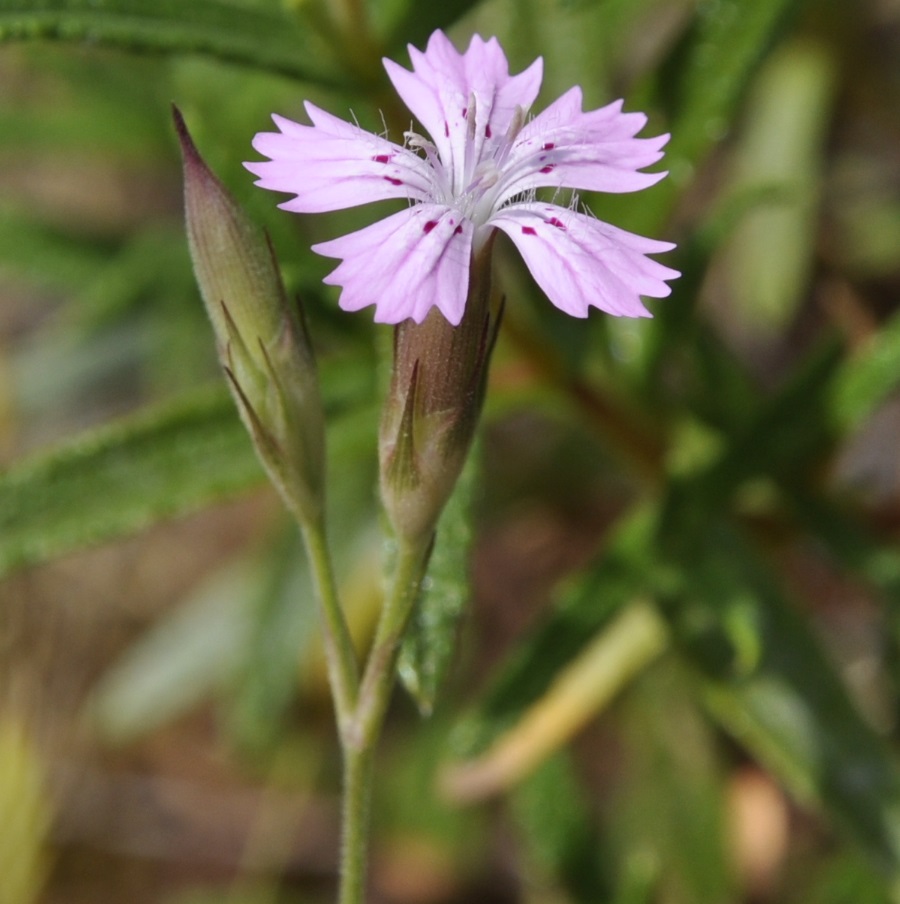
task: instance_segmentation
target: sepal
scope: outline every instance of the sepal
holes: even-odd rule
[[[379,446],[382,502],[395,533],[409,543],[423,543],[433,534],[438,519],[458,479],[468,453],[481,412],[490,359],[503,305],[492,305],[490,274],[491,241],[471,261],[469,288],[464,315],[456,327],[434,308],[420,324],[408,319],[394,329],[394,366],[389,394],[382,417]]]

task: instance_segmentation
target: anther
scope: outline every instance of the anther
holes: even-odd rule
[[[474,139],[476,118],[476,99],[474,93],[471,93],[469,98],[468,109],[463,113],[467,121],[467,125],[468,137],[470,140]]]

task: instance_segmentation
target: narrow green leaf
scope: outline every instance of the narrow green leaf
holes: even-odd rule
[[[526,862],[537,865],[544,875],[529,878],[538,882],[545,876],[565,888],[572,901],[578,904],[593,904],[610,899],[611,878],[607,873],[609,866],[602,857],[602,842],[586,801],[588,794],[567,754],[559,753],[550,759],[513,794],[511,803],[516,822],[529,855]]]
[[[144,412],[110,427],[104,427],[57,450],[17,464],[0,477],[0,574],[137,530],[162,519],[186,513],[235,494],[261,482],[263,474],[225,388],[190,393],[175,402]]]
[[[477,479],[479,457],[477,446],[471,453],[467,464],[440,520],[436,541],[421,599],[414,613],[402,647],[398,667],[401,679],[424,715],[431,713],[455,651],[459,622],[470,596],[469,559],[472,537],[472,503]]]
[[[780,185],[784,197],[780,203],[759,206],[743,219],[727,248],[734,316],[755,335],[769,336],[785,331],[805,295],[813,264],[818,205],[821,194],[825,135],[831,116],[834,68],[829,51],[821,45],[796,40],[772,55],[761,70],[749,98],[736,157],[735,191],[742,192]]]
[[[798,0],[719,0],[719,2],[698,5],[694,29],[688,39],[687,64],[681,67],[681,79],[678,87],[677,118],[673,126],[673,140],[668,152],[670,165],[674,167],[672,185],[681,185],[687,173],[675,171],[696,161],[720,139],[732,120],[734,108],[741,98],[748,83],[787,15],[799,5]]]
[[[900,551],[893,542],[881,540],[861,522],[856,513],[814,493],[809,486],[797,481],[784,481],[780,487],[792,508],[792,512],[810,535],[816,537],[830,553],[838,567],[858,575],[883,594],[891,604],[892,617],[900,617]]]
[[[704,695],[716,718],[800,798],[815,802],[887,872],[900,870],[900,772],[893,757],[848,699],[847,693],[802,617],[786,601],[753,554],[724,519],[707,518],[700,527],[688,518],[679,523],[699,527],[691,534],[688,555],[681,546],[675,559],[657,545],[661,521],[649,510],[632,517],[619,531],[595,568],[501,670],[500,677],[479,708],[457,727],[456,744],[467,751],[482,749],[503,727],[516,719],[586,639],[608,622],[611,613],[638,588],[654,591],[672,627],[675,642],[700,677]]]
[[[624,791],[614,811],[617,816],[610,830],[627,850],[645,852],[657,863],[664,887],[677,889],[670,900],[684,904],[716,904],[737,899],[730,865],[725,794],[727,779],[717,733],[706,718],[689,669],[671,656],[657,663],[642,676],[621,707],[624,717],[622,756],[625,764]]]
[[[337,84],[344,81],[327,56],[324,46],[292,16],[260,9],[252,9],[221,0],[22,0],[0,0],[0,41],[39,39],[98,43],[138,52],[169,53],[198,53],[322,84]]]
[[[641,234],[655,234],[667,218],[675,202],[693,178],[697,164],[727,133],[735,117],[735,111],[760,63],[790,13],[799,6],[798,0],[719,0],[698,4],[693,26],[660,73],[664,93],[671,93],[672,120],[671,125],[672,140],[667,148],[665,162],[670,176],[640,198],[612,202],[604,199],[602,211],[606,220],[608,209],[614,211],[613,221]]]
[[[900,384],[900,315],[894,314],[858,353],[853,355],[843,364],[835,382],[831,400],[832,415],[836,425],[845,430],[851,430],[857,426]]]
[[[779,392],[756,410],[735,430],[719,457],[704,470],[683,478],[673,478],[670,482],[670,492],[663,508],[662,540],[674,562],[681,555],[689,555],[696,533],[703,531],[708,518],[720,512],[737,489],[753,478],[794,481],[803,477],[817,464],[834,440],[828,422],[826,404],[829,385],[840,359],[840,346],[827,339],[800,361]]]
[[[693,534],[692,555],[679,557],[680,575],[671,588],[658,595],[679,644],[703,678],[708,705],[720,722],[802,799],[815,800],[888,874],[900,875],[900,770],[893,756],[849,700],[845,688],[819,646],[807,623],[783,596],[744,541],[723,520],[708,519],[703,531]],[[663,558],[662,563],[671,576],[676,564]]]
[[[483,750],[501,733],[517,722],[526,709],[546,691],[561,670],[577,656],[629,601],[634,598],[645,584],[649,566],[644,557],[650,546],[654,520],[650,512],[639,509],[623,518],[608,540],[605,553],[592,569],[561,592],[557,605],[499,668],[492,684],[476,708],[461,720],[454,734],[455,752],[463,756],[470,756]]]

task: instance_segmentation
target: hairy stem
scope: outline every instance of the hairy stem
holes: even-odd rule
[[[360,747],[344,744],[344,762],[342,816],[342,839],[339,904],[362,904],[365,900],[365,890],[367,871],[369,816],[372,788],[374,745]]]
[[[342,736],[346,726],[352,722],[359,691],[359,669],[350,633],[339,600],[323,522],[309,523],[300,520],[301,529],[315,584],[323,630],[325,651],[330,685],[332,690],[339,730]]]
[[[366,665],[352,719],[343,725],[341,735],[344,759],[343,836],[342,840],[340,904],[363,904],[366,878],[369,820],[374,754],[381,732],[387,707],[395,681],[396,664],[402,637],[418,596],[430,554],[431,544],[411,545],[400,543],[390,592],[382,610],[375,638]]]

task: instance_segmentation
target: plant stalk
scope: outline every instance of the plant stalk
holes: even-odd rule
[[[352,723],[359,692],[359,669],[349,629],[340,604],[323,521],[310,523],[298,518],[314,581],[323,629],[323,640],[330,684],[333,696],[339,732],[343,738],[347,725]]]
[[[381,613],[374,641],[368,657],[352,718],[342,724],[341,741],[344,756],[343,821],[339,904],[364,904],[367,867],[370,803],[371,799],[374,753],[380,737],[385,715],[395,681],[396,665],[402,638],[419,593],[431,550],[431,544],[411,545],[400,542],[391,590]]]

